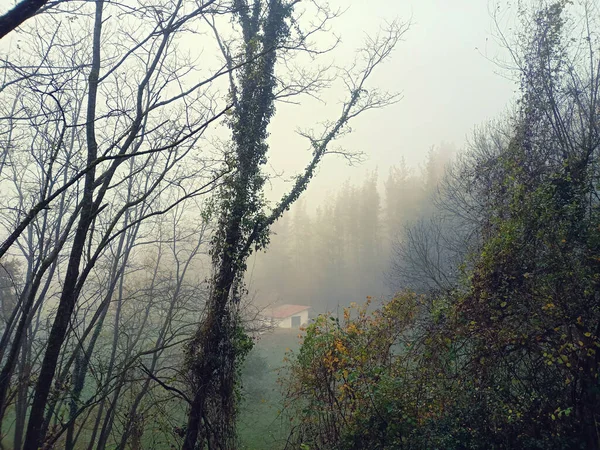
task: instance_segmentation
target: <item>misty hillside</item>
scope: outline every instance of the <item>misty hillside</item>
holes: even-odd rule
[[[440,1],[434,0],[11,0],[0,4],[0,450],[147,450],[576,449],[600,450],[600,6],[597,0]]]

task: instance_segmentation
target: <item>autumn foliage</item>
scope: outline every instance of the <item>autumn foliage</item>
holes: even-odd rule
[[[291,356],[292,363],[282,379],[288,389],[287,406],[293,409],[292,420],[298,439],[321,448],[330,448],[343,441],[349,445],[360,444],[354,440],[378,439],[377,430],[373,430],[371,417],[384,421],[396,412],[389,409],[383,411],[379,409],[394,387],[394,382],[402,370],[401,351],[408,341],[408,328],[415,315],[418,299],[414,294],[404,293],[372,312],[368,312],[369,301],[363,306],[352,305],[344,310],[342,320],[323,314],[307,327],[299,354]]]

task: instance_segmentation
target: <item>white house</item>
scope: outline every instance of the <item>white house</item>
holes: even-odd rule
[[[281,328],[298,328],[308,322],[308,314],[310,307],[305,305],[296,305],[287,304],[276,307],[266,314],[273,324]]]

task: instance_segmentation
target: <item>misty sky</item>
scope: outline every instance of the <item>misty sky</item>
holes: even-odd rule
[[[491,11],[495,3],[481,0],[333,0],[330,4],[349,8],[333,27],[344,41],[335,52],[335,60],[339,65],[351,60],[353,50],[361,45],[365,32],[374,33],[382,23],[398,18],[403,21],[412,21],[412,26],[390,61],[380,68],[371,83],[384,89],[403,92],[403,101],[384,110],[369,112],[354,122],[352,128],[356,131],[342,141],[346,148],[366,151],[369,159],[358,167],[348,167],[341,158],[329,157],[308,193],[309,198],[320,197],[325,192],[333,191],[344,179],[360,177],[364,171],[378,168],[381,179],[385,177],[389,166],[398,163],[403,156],[409,165],[418,168],[429,148],[442,142],[452,143],[461,148],[475,126],[500,116],[509,107],[516,85],[500,74],[501,70],[492,60],[505,55],[496,39]],[[288,176],[299,170],[308,160],[307,146],[303,140],[294,136],[293,130],[298,127],[315,127],[316,121],[330,117],[338,110],[341,91],[332,89],[325,98],[327,105],[314,101],[305,102],[302,106],[280,105],[272,129],[273,167]],[[278,192],[281,188],[274,183],[274,191]]]
[[[366,33],[374,34],[381,25],[396,18],[403,22],[411,21],[412,25],[390,60],[371,78],[370,85],[403,94],[403,99],[397,104],[380,111],[370,111],[352,123],[353,134],[339,142],[345,148],[364,151],[369,159],[358,166],[350,167],[340,157],[327,157],[306,195],[312,200],[334,191],[339,184],[349,178],[360,178],[366,171],[378,169],[381,178],[385,178],[389,165],[398,164],[403,157],[411,167],[418,168],[430,147],[446,142],[461,148],[475,126],[503,115],[514,95],[515,86],[492,60],[506,56],[496,40],[491,12],[498,2],[494,0],[330,0],[331,8],[345,10],[344,14],[332,23],[332,31],[341,37],[342,43],[321,62],[332,62],[340,66],[347,66],[356,51],[362,44]],[[336,118],[344,91],[338,86],[327,91],[320,102],[305,98],[300,106],[279,104],[271,129],[271,170],[281,175],[281,180],[273,180],[270,196],[274,199],[279,197],[285,187],[282,181],[299,172],[309,160],[308,143],[294,133],[296,129],[318,128],[319,121]],[[6,10],[13,1],[0,0],[0,12]]]

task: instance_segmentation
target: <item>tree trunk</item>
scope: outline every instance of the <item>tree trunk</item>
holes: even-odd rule
[[[19,366],[19,382],[16,402],[15,407],[15,422],[14,439],[13,441],[15,450],[20,450],[22,447],[22,443],[28,404],[28,400],[30,365],[29,356],[30,348],[27,336],[25,336],[23,344],[21,348],[21,358]]]
[[[17,5],[5,14],[0,17],[0,39],[5,36],[26,21],[35,15],[49,0],[21,0]]]
[[[250,251],[248,242],[255,238],[253,231],[244,227],[244,221],[255,221],[260,208],[258,199],[264,182],[260,169],[268,148],[266,141],[268,125],[273,114],[274,91],[276,84],[274,76],[277,46],[287,33],[285,22],[291,10],[279,0],[269,0],[266,7],[262,2],[256,2],[251,12],[247,4],[241,1],[235,1],[243,31],[247,63],[241,76],[239,100],[235,86],[231,87],[236,109],[232,128],[238,167],[238,172],[232,176],[224,193],[225,198],[213,251],[213,278],[206,313],[188,350],[188,363],[194,379],[194,393],[189,413],[183,450],[193,450],[196,446],[202,423],[208,416],[208,402],[211,397],[221,397],[220,409],[217,413],[219,423],[205,424],[207,428],[218,428],[215,437],[220,445],[226,448],[232,435],[233,419],[233,408],[228,412],[221,407],[233,404],[233,371],[228,372],[235,363],[236,354],[232,344],[231,330],[236,318],[229,308],[229,301],[236,297],[233,286],[244,273],[245,263]],[[267,9],[265,19],[261,26],[260,18],[263,8]],[[256,59],[261,50],[265,54]],[[253,45],[255,40],[262,45]],[[208,441],[213,441],[209,434]]]
[[[45,408],[55,372],[58,359],[67,331],[76,300],[75,292],[79,274],[79,268],[85,246],[88,230],[93,220],[94,214],[94,204],[93,197],[95,178],[95,170],[93,169],[86,173],[80,218],[73,241],[62,292],[54,322],[48,339],[48,343],[37,382],[25,439],[25,449],[35,449],[42,445],[44,437],[41,432],[43,425]],[[96,0],[96,6],[92,65],[89,77],[89,88],[86,123],[87,150],[87,162],[90,166],[97,157],[97,144],[95,136],[96,100],[100,67],[100,45],[102,25],[103,0]]]

